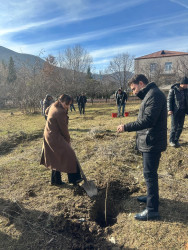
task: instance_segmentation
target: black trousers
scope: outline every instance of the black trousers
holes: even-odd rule
[[[170,142],[174,142],[174,143],[178,142],[180,136],[182,132],[185,118],[185,110],[180,110],[176,113],[171,115],[171,125],[170,138]]]
[[[85,104],[80,104],[80,108],[79,111],[80,109],[80,114],[82,114],[83,113],[84,115],[85,111]]]
[[[61,184],[62,180],[61,179],[61,173],[59,171],[53,170],[52,169],[51,178],[51,184]],[[68,176],[69,183],[71,183],[75,184],[77,180],[81,179],[81,177],[80,172],[78,166],[77,169],[77,173],[69,173],[67,174]]]
[[[156,212],[158,212],[159,198],[158,178],[157,170],[158,170],[160,158],[161,156],[161,152],[144,152],[146,153],[142,153],[143,157],[143,167],[144,165],[143,171],[146,184],[147,188],[147,204],[146,208],[151,211]]]

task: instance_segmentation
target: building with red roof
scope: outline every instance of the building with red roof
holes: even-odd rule
[[[159,85],[165,85],[172,84],[178,81],[182,76],[187,75],[188,75],[188,52],[179,52],[175,51],[161,50],[162,51],[155,52],[150,54],[135,58],[135,71],[136,75],[141,73],[146,75],[150,81],[154,81]]]

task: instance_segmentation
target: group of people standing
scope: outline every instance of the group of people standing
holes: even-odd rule
[[[45,111],[54,101],[54,100],[52,96],[53,95],[47,94],[44,99],[45,100],[41,100],[41,101],[42,115],[44,115],[44,116],[47,121],[47,114],[46,116]],[[87,100],[87,98],[84,94],[83,92],[82,94],[81,94],[76,97],[76,102],[77,100],[78,107],[80,114],[85,114],[85,108]],[[72,98],[72,102],[70,104],[70,110],[72,113],[72,110],[76,111],[74,104],[74,98]]]
[[[172,86],[168,96],[168,106],[166,97],[154,82],[149,82],[145,75],[139,73],[129,80],[129,86],[133,93],[141,99],[141,103],[138,116],[136,121],[117,126],[117,133],[137,131],[137,135],[136,139],[137,149],[141,152],[143,160],[143,172],[147,188],[147,195],[136,198],[138,201],[146,203],[146,207],[142,212],[135,215],[135,219],[142,221],[159,219],[159,213],[158,209],[159,205],[158,168],[162,152],[166,150],[167,144],[167,111],[172,117],[172,126],[170,134],[170,143],[172,142],[176,145],[178,145],[179,138],[182,131],[185,114],[188,114],[188,78],[184,77],[181,82]],[[52,103],[45,112],[47,119],[44,131],[44,138],[42,155],[41,159],[41,163],[52,170],[51,185],[60,185],[64,184],[61,179],[61,172],[67,173],[69,182],[75,185],[83,180],[80,174],[78,161],[75,153],[71,146],[68,128],[68,110],[72,102],[72,98],[67,95],[61,95],[57,101]],[[127,97],[122,89],[119,89],[116,98],[120,116],[119,106],[122,107],[122,115],[124,115],[124,110]],[[80,108],[84,114],[86,100],[83,94],[76,100]]]
[[[84,94],[83,92],[81,95],[77,96],[76,100],[78,105],[78,107],[80,114],[85,114],[85,108],[87,100],[87,98]]]

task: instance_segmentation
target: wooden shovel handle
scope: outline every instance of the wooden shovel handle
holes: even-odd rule
[[[78,160],[77,158],[77,163],[82,176],[85,182],[87,182],[87,179],[84,173]]]

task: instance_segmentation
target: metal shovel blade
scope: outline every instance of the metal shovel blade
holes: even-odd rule
[[[96,196],[98,192],[97,188],[94,182],[92,181],[85,181],[82,185],[82,186],[90,198],[91,197]]]
[[[78,166],[80,170],[82,176],[84,180],[84,184],[82,186],[86,192],[89,197],[92,197],[97,195],[98,191],[96,186],[93,181],[88,181],[84,173],[78,160],[77,158],[77,160]]]

